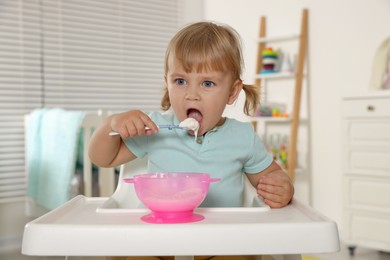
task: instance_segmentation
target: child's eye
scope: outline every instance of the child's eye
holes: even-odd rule
[[[211,81],[204,81],[202,84],[203,87],[207,87],[207,88],[215,86],[215,83]]]
[[[185,85],[186,84],[186,80],[182,79],[183,78],[179,78],[175,80],[175,83],[178,85]]]

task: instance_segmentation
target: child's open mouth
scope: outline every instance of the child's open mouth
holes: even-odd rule
[[[196,109],[189,109],[187,112],[187,117],[192,118],[198,121],[200,125],[203,117],[200,111]]]

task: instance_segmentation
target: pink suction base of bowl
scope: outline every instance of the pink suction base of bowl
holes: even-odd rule
[[[202,221],[205,217],[199,214],[194,214],[193,211],[183,212],[153,212],[151,213],[141,217],[141,220],[148,223],[163,224],[187,223]]]

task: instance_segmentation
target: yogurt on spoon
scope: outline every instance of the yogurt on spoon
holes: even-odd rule
[[[180,122],[179,126],[182,127],[184,127],[188,129],[193,131],[195,136],[195,140],[197,140],[198,131],[200,126],[198,121],[196,119],[192,118],[188,117],[190,118],[187,118],[181,122]]]

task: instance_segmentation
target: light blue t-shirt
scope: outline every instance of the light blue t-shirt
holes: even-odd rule
[[[189,135],[186,130],[174,129],[170,130],[166,129],[160,129],[158,134],[149,136],[140,136],[126,139],[125,143],[131,152],[138,157],[148,156],[148,173],[165,172],[200,172],[210,174],[212,178],[221,178],[222,181],[211,183],[209,192],[201,207],[238,207],[242,205],[244,185],[243,172],[251,174],[260,172],[270,166],[272,162],[272,157],[266,150],[250,123],[245,123],[232,119],[226,118],[224,124],[208,132],[203,136],[198,137],[202,143],[196,141],[193,136]],[[150,116],[153,121],[159,125],[178,125],[179,122],[175,115],[171,114],[153,112]]]

